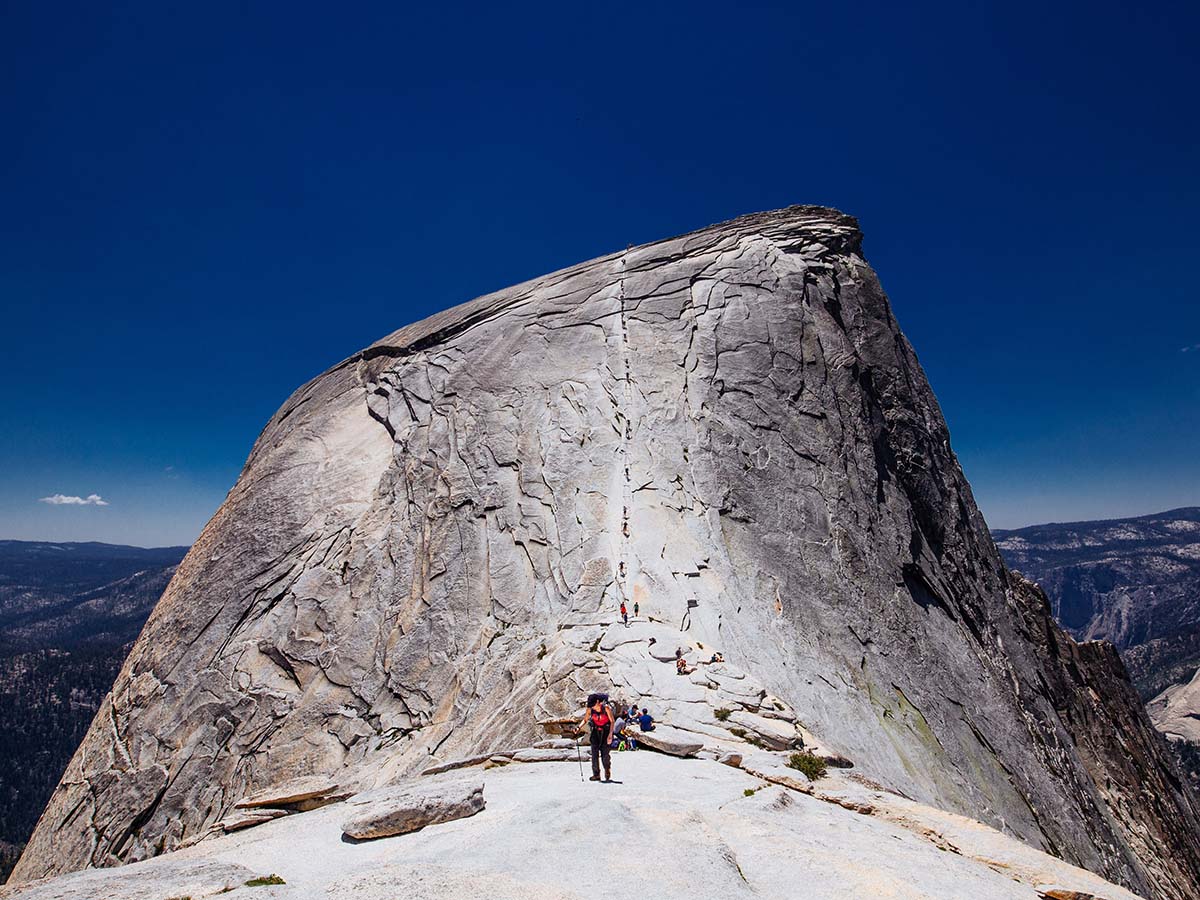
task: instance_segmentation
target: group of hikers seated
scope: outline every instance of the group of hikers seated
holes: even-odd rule
[[[654,719],[648,712],[648,708],[643,707],[639,713],[636,704],[632,704],[626,707],[618,703],[614,705],[614,713],[615,717],[610,744],[611,749],[620,751],[637,749],[637,733],[654,731]],[[637,729],[632,728],[634,724],[638,725]]]
[[[689,666],[683,654],[682,648],[677,648],[675,654],[677,674],[682,675],[690,674],[695,671],[695,666]],[[707,664],[724,663],[724,656],[719,652],[714,652],[709,660],[707,660]],[[704,660],[699,664],[705,664]]]

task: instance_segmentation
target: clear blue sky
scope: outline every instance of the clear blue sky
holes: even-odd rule
[[[861,218],[867,250],[941,400],[962,463],[992,526],[1129,514],[1200,503],[1200,305],[1197,301],[1200,9],[1196,4],[823,4],[687,4],[652,11],[639,4],[429,5],[414,13],[407,4],[7,4],[0,20],[0,223],[0,537],[168,544],[190,542],[232,485],[261,426],[294,387],[391,330],[473,296],[596,255],[754,211],[797,203],[831,204]],[[103,497],[108,505],[39,503],[52,495]]]

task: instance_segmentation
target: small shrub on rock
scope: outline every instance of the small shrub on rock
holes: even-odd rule
[[[726,721],[730,716],[732,711],[727,708],[719,708],[714,711],[715,718],[720,721]]]
[[[275,873],[271,875],[252,879],[245,882],[245,885],[250,887],[274,885],[281,885],[287,882]]]
[[[821,758],[809,752],[799,751],[790,754],[787,765],[792,768],[800,771],[813,781],[825,776],[826,772],[826,764]]]

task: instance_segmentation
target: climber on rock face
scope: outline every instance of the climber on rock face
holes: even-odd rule
[[[603,760],[605,781],[611,781],[611,766],[610,743],[613,735],[614,719],[612,711],[607,702],[607,696],[602,694],[591,694],[588,698],[588,708],[582,724],[588,731],[592,772],[591,781],[600,781],[600,765]]]
[[[622,617],[625,627],[628,627],[628,613],[626,603],[622,600],[620,607],[620,613]]]

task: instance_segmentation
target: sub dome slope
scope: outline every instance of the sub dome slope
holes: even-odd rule
[[[831,209],[792,206],[617,253],[473,301],[396,332],[299,389],[265,427],[238,482],[179,569],[60,784],[14,874],[15,880],[144,858],[171,849],[221,818],[246,791],[312,771],[364,785],[429,764],[533,738],[537,719],[573,713],[583,690],[606,682],[661,703],[678,722],[692,722],[688,696],[601,647],[600,636],[623,597],[684,639],[718,649],[793,707],[807,727],[871,778],[920,800],[979,818],[1149,896],[1186,897],[1198,884],[1197,813],[1111,653],[1075,644],[1055,627],[1036,589],[1006,573],[955,459],[938,405],[863,253],[856,221]]]

